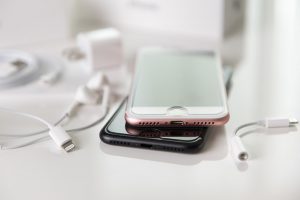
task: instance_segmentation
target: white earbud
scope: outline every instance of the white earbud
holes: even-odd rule
[[[90,89],[86,86],[79,86],[79,88],[77,90],[75,97],[75,101],[81,104],[94,105],[98,103],[99,97],[99,96],[96,91]]]
[[[68,116],[71,117],[75,115],[78,109],[81,105],[95,105],[99,103],[101,103],[104,109],[106,110],[108,106],[109,96],[110,90],[108,84],[107,79],[103,73],[99,72],[91,78],[87,83],[87,84],[78,88],[75,96],[75,100],[73,104],[70,107],[67,112]]]
[[[100,91],[103,85],[107,85],[108,83],[107,77],[101,72],[99,72],[93,76],[92,77],[87,83],[86,86],[90,89],[96,91]]]

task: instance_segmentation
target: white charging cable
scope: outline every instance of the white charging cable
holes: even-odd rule
[[[241,136],[244,134],[239,134],[240,130],[244,129],[245,128],[255,126],[267,128],[280,128],[293,126],[299,123],[298,122],[295,118],[266,118],[266,119],[258,121],[245,124],[242,125],[235,129],[234,134],[234,135],[231,139],[231,149],[234,159],[238,160],[239,161],[244,161],[248,160],[249,156],[249,155],[241,140]]]
[[[34,119],[42,123],[48,127],[50,137],[52,138],[56,145],[62,148],[67,152],[69,152],[75,148],[75,146],[70,136],[61,126],[57,125],[52,125],[45,120],[37,116],[30,114],[22,112],[12,110],[4,108],[0,108],[0,111],[14,114],[24,116],[29,118]]]
[[[85,130],[96,125],[102,121],[108,113],[108,109],[110,93],[110,89],[109,84],[106,77],[102,72],[97,72],[87,83],[87,84],[78,88],[75,96],[74,101],[70,107],[65,113],[54,125],[55,128],[60,124],[67,119],[70,119],[76,115],[78,110],[80,106],[88,104],[93,105],[99,104],[103,111],[103,115],[99,119],[92,123],[88,125],[81,127],[73,129],[66,130],[66,132],[80,131]],[[47,122],[48,129],[43,130],[31,133],[23,134],[0,134],[0,136],[5,137],[17,137],[21,138],[39,135],[52,130],[48,127],[49,123]],[[2,149],[13,149],[21,147],[27,146],[48,137],[43,135],[43,137],[24,143],[9,147],[2,147]],[[26,113],[22,113],[21,115],[26,116],[37,119],[41,118]],[[53,129],[55,130],[51,132],[56,139],[55,132],[60,132],[61,131]],[[14,111],[16,114],[21,112]],[[7,109],[0,109],[1,110],[9,110]],[[42,121],[46,122],[45,120]]]
[[[0,89],[7,89],[13,87],[19,86],[30,83],[30,82],[37,81],[44,84],[51,85],[55,83],[59,78],[62,73],[63,69],[62,64],[56,61],[59,59],[50,59],[46,57],[39,56],[35,56],[31,54],[25,52],[14,50],[2,50],[0,53]],[[51,69],[48,73],[47,71]]]
[[[50,138],[49,135],[39,134],[42,135],[42,136],[26,142],[22,142],[21,144],[17,144],[13,146],[2,146],[1,150],[2,149],[4,150],[15,149],[25,147],[30,145],[35,144],[39,142],[44,141]],[[86,130],[95,126],[104,120],[108,113],[108,109],[107,108],[103,114],[102,114],[100,118],[99,118],[93,122],[87,125],[75,128],[68,129],[64,130],[69,133],[74,133]],[[40,131],[40,133],[44,133],[50,130],[48,129],[46,130]]]
[[[35,57],[27,53],[21,51],[9,50],[3,50],[1,51],[0,52],[0,62],[1,66],[0,71],[1,76],[0,77],[0,89],[4,89],[17,86],[28,83],[35,79],[39,76],[39,68],[37,60]]]

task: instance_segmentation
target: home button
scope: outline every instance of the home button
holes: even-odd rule
[[[188,115],[187,109],[183,107],[179,106],[173,106],[167,109],[167,115],[172,115],[172,116],[176,115],[180,116],[184,115]]]

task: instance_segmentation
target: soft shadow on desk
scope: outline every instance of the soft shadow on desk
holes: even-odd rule
[[[204,148],[199,151],[196,151],[192,153],[181,153],[161,151],[155,150],[143,149],[131,147],[125,147],[110,145],[100,142],[100,150],[106,153],[114,156],[118,156],[134,158],[139,159],[155,161],[160,162],[164,162],[182,165],[194,165],[202,161],[215,161],[223,159],[227,154],[228,150],[227,146],[227,142],[225,136],[225,131],[224,127],[217,127],[215,128],[210,128],[208,131],[208,135],[207,142],[204,147]]]

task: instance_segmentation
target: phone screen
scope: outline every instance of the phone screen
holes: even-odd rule
[[[221,112],[221,108],[225,105],[224,99],[222,96],[223,89],[225,91],[220,75],[218,59],[215,53],[211,52],[192,52],[170,51],[153,51],[148,51],[142,52],[137,61],[137,68],[135,88],[133,92],[132,111],[137,114],[143,114],[144,107],[162,108],[160,109],[151,109],[150,112],[153,111],[157,114],[165,114],[168,108],[178,106],[187,108],[190,114],[199,114],[199,109],[208,107],[213,108],[214,112]]]

